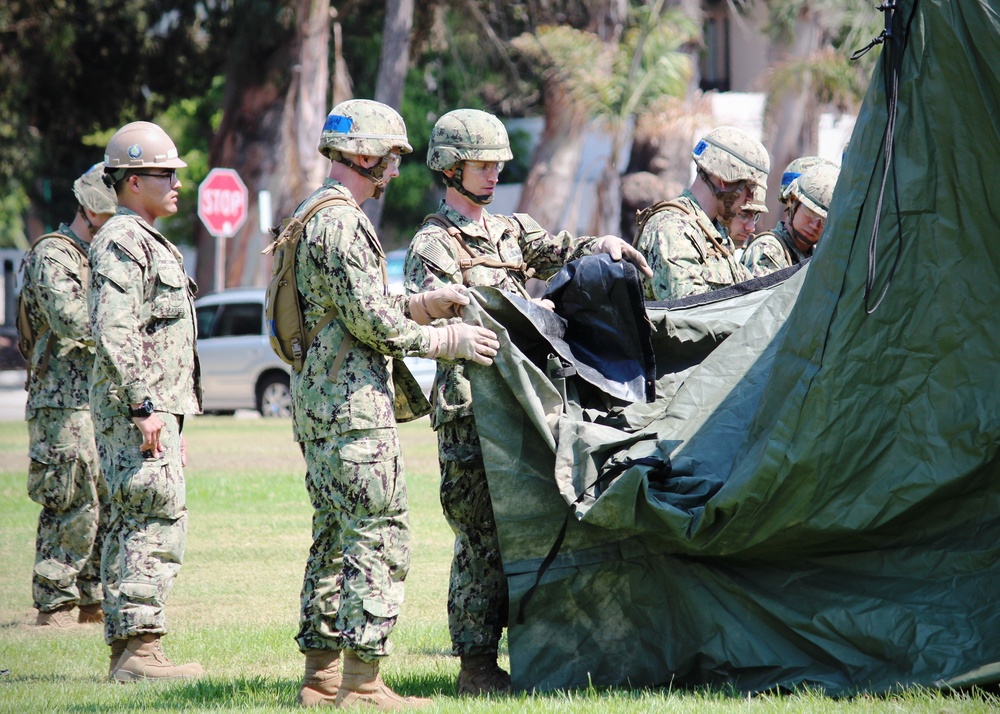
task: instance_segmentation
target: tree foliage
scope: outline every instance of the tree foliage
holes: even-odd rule
[[[22,193],[29,197],[42,227],[51,226],[73,215],[74,201],[69,189],[73,180],[101,157],[107,130],[132,119],[149,119],[175,101],[202,93],[219,67],[227,43],[221,40],[231,4],[225,1],[209,3],[189,0],[15,0],[0,5],[0,189],[7,195]],[[86,139],[103,130],[98,139]]]

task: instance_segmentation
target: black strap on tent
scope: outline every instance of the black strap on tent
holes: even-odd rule
[[[556,539],[538,570],[534,582],[520,601],[516,623],[520,625],[524,623],[526,609],[545,573],[555,560],[559,553],[567,532],[570,519],[573,515],[576,506],[580,504],[592,488],[596,497],[598,487],[611,481],[633,466],[638,465],[653,467],[657,468],[661,478],[669,473],[671,466],[668,458],[665,462],[662,458],[645,457],[636,459],[628,459],[612,466],[600,476],[589,486],[572,502]]]
[[[898,91],[903,57],[910,35],[910,28],[915,17],[918,0],[914,0],[901,38],[894,31],[895,12],[900,4],[898,0],[884,3],[877,8],[885,14],[885,30],[868,45],[852,55],[851,60],[859,58],[876,45],[886,41],[884,78],[887,103],[887,119],[882,141],[883,165],[876,209],[868,251],[868,267],[864,297],[866,313],[870,315],[876,311],[887,293],[902,255],[903,236],[896,175],[895,152],[895,128],[898,109]],[[891,170],[893,180],[893,195],[898,235],[898,242],[896,255],[880,294],[874,305],[869,304],[874,287],[877,258],[877,242],[887,181]],[[860,208],[854,234],[856,240],[868,194]]]

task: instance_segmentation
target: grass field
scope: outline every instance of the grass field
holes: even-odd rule
[[[299,588],[310,539],[310,508],[303,483],[304,464],[286,421],[201,417],[191,420],[187,429],[190,460],[186,473],[190,517],[185,562],[168,605],[170,635],[163,640],[169,657],[179,662],[200,661],[209,676],[196,682],[117,685],[107,681],[108,650],[98,625],[63,633],[39,633],[29,625],[34,620],[30,591],[35,525],[39,508],[25,494],[27,434],[24,422],[0,422],[0,668],[11,672],[0,677],[0,712],[273,712],[294,710],[304,661],[292,639],[297,629]],[[471,700],[454,696],[457,661],[449,655],[445,603],[452,539],[438,504],[436,450],[427,419],[401,426],[412,514],[413,556],[403,613],[392,639],[396,650],[383,667],[384,679],[402,694],[434,697],[432,712],[837,712],[1000,712],[1000,699],[984,693],[946,694],[913,689],[894,696],[833,700],[815,692],[751,697],[725,692],[592,690]]]

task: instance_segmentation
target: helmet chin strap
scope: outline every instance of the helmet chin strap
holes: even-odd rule
[[[709,187],[716,199],[720,200],[723,204],[724,208],[722,214],[717,218],[727,226],[736,213],[733,207],[736,202],[742,195],[744,188],[744,182],[739,182],[734,189],[726,190],[720,189],[716,186],[707,172],[699,167],[698,174],[705,184]]]
[[[449,177],[447,174],[443,174],[443,179],[446,186],[453,188],[473,202],[478,205],[486,205],[492,202],[494,194],[477,195],[472,193],[466,189],[463,184],[463,162],[457,162],[453,175]]]
[[[789,213],[788,220],[786,226],[793,239],[803,244],[811,247],[815,247],[816,243],[811,241],[806,238],[798,231],[794,228],[793,223],[794,216],[801,206],[801,202],[797,201]]]
[[[389,156],[383,156],[378,164],[371,168],[366,168],[352,162],[341,155],[338,162],[348,167],[364,177],[374,184],[375,188],[373,198],[377,200],[382,196],[386,185],[384,178],[384,173],[388,166]]]
[[[82,205],[78,205],[78,211],[87,225],[92,238],[96,232],[95,227],[89,218],[86,211]]]

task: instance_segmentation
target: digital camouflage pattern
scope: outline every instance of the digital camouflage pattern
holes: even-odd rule
[[[409,533],[406,492],[396,426],[390,357],[426,354],[430,347],[426,329],[407,318],[408,298],[389,294],[383,269],[385,257],[372,225],[347,188],[329,177],[295,212],[303,216],[311,204],[336,191],[350,201],[348,205],[337,204],[319,211],[306,225],[296,253],[296,283],[302,302],[305,329],[311,330],[332,307],[339,315],[319,331],[306,353],[302,370],[291,375],[295,439],[303,443],[307,466],[307,487],[314,507],[313,540],[301,592],[301,625],[297,640],[301,649],[350,649],[369,662],[389,653],[388,637],[398,617],[409,560]],[[351,341],[338,370],[332,369],[345,339]]]
[[[649,218],[638,238],[636,246],[646,259],[654,276],[644,281],[646,299],[658,301],[673,300],[718,289],[750,279],[750,273],[733,257],[734,247],[730,239],[722,235],[689,190],[685,190],[678,200],[687,206],[690,214],[669,207],[654,214]],[[725,253],[713,244],[703,226],[712,228],[711,236],[723,247]]]
[[[370,221],[356,204],[348,189],[329,177],[295,212],[303,216],[309,205],[336,191],[350,201],[350,205],[337,205],[322,210],[307,223],[296,254],[296,278],[306,331],[311,330],[332,307],[339,315],[319,332],[308,349],[301,372],[292,372],[291,389],[294,403],[293,418],[294,438],[300,442],[336,436],[355,430],[395,428],[394,399],[389,357],[427,354],[430,344],[425,330],[407,317],[408,297],[389,294],[381,264],[386,258]],[[330,374],[344,338],[353,341],[334,379]]]
[[[426,163],[431,170],[440,171],[452,168],[460,161],[506,162],[513,158],[506,129],[500,120],[487,112],[471,109],[457,109],[442,115],[437,121],[432,129]]]
[[[496,653],[502,627],[506,622],[505,606],[507,594],[483,462],[474,422],[471,386],[462,363],[438,361],[432,404],[431,424],[437,433],[442,475],[440,497],[446,518],[456,535],[448,602],[449,624],[454,655]],[[438,210],[461,231],[464,242],[474,254],[510,263],[524,263],[546,278],[571,260],[590,254],[597,237],[575,237],[564,231],[552,236],[528,216],[500,216],[482,212],[485,226],[471,221],[442,201]],[[428,221],[421,226],[409,246],[404,265],[404,284],[408,295],[463,283],[457,246],[442,225]],[[467,271],[466,286],[491,286],[528,298],[525,273],[511,269],[474,265]]]
[[[83,283],[88,246],[66,224],[60,225],[58,232],[72,239],[85,253],[56,238],[41,240],[26,255],[23,267],[22,299],[26,302],[33,332],[39,335],[31,359],[25,415],[29,433],[29,454],[28,495],[43,507],[38,522],[32,586],[34,606],[45,613],[67,605],[88,605],[102,600],[99,574],[100,546],[108,516],[107,490],[99,467],[89,406],[89,385],[94,358],[87,308],[87,286]]]
[[[823,163],[830,164],[828,160],[818,156],[806,156],[797,158],[791,161],[785,169],[782,175],[780,184],[779,199],[782,203],[786,203],[789,197],[789,189],[793,181],[801,175],[806,169]]]
[[[158,411],[179,414],[195,414],[201,411],[200,371],[196,347],[197,329],[193,304],[194,285],[185,272],[180,252],[154,228],[131,210],[120,207],[95,238],[91,247],[91,288],[89,299],[92,332],[95,336],[96,354],[91,398],[93,411],[127,417],[129,404],[137,404],[150,397]]]
[[[296,639],[301,649],[351,649],[367,662],[389,655],[391,647],[388,638],[397,621],[404,598],[404,581],[409,568],[410,544],[407,495],[397,431],[393,428],[354,431],[335,437],[305,442],[306,485],[313,508],[313,542],[307,561],[301,597],[301,623]]]
[[[103,600],[100,576],[101,547],[107,529],[109,510],[108,490],[99,463],[91,417],[88,410],[37,408],[28,422],[29,456],[28,493],[31,499],[42,506],[38,521],[32,583],[33,605],[43,613],[70,605],[89,605]]]
[[[712,130],[696,144],[692,152],[696,165],[707,173],[726,182],[747,181],[765,187],[770,165],[770,159],[765,148],[761,143],[738,128],[723,126]]]
[[[745,248],[741,259],[744,267],[755,277],[765,275],[801,262],[812,255],[812,249],[807,253],[800,251],[794,244],[785,222],[780,222],[773,231],[757,234],[754,238]]]
[[[115,213],[117,206],[117,197],[114,190],[106,185],[104,181],[105,168],[102,161],[93,166],[73,183],[73,193],[79,205],[99,215],[111,215]]]
[[[200,370],[196,346],[197,326],[193,302],[194,287],[184,270],[181,255],[174,246],[136,213],[121,206],[94,239],[91,248],[91,278],[89,305],[96,352],[91,399],[99,452],[111,499],[110,525],[102,557],[102,579],[105,590],[105,635],[108,642],[141,634],[167,632],[164,605],[182,561],[187,519],[183,470],[180,461],[180,430],[184,415],[201,412]],[[129,406],[149,397],[153,401],[158,417],[165,423],[162,437],[166,451],[158,458],[144,458],[140,450],[142,434],[128,415]]]
[[[364,99],[351,99],[336,105],[329,114],[322,130],[318,149],[326,158],[339,159],[339,152],[381,157],[395,150],[403,154],[413,152],[407,138],[404,120],[396,111],[383,103]]]
[[[188,515],[180,451],[181,416],[168,413],[157,413],[165,424],[161,436],[165,451],[159,458],[144,458],[140,451],[142,436],[131,420],[104,409],[95,416],[98,450],[111,501],[111,515],[101,557],[101,576],[104,589],[105,639],[107,643],[147,633],[164,634],[168,631],[165,610],[166,602],[183,560]]]
[[[468,416],[444,423],[438,430],[438,451],[441,468],[440,498],[445,517],[455,534],[455,546],[451,569],[447,605],[448,622],[453,656],[496,654],[502,631],[508,620],[508,593],[486,473],[474,417]]]
[[[65,224],[61,224],[58,232],[70,238],[83,249],[84,255],[61,239],[53,238],[41,240],[26,254],[23,266],[22,297],[26,302],[33,331],[38,335],[31,358],[31,374],[27,384],[26,420],[32,419],[34,411],[42,408],[89,409],[89,386],[94,359],[93,343],[90,333],[87,300],[87,286],[83,282],[87,262],[84,256],[90,247]],[[47,351],[49,355],[46,366],[41,368]]]

